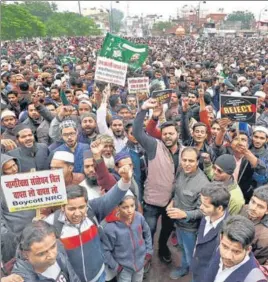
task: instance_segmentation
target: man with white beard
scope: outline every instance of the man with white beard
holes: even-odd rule
[[[102,153],[102,157],[106,166],[109,170],[113,170],[115,166],[114,155],[115,157],[115,150],[114,141],[112,137],[108,135],[104,134],[97,136],[97,140],[100,140],[103,145]]]

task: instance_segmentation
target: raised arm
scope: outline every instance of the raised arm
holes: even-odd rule
[[[157,140],[154,138],[146,134],[143,128],[144,119],[147,111],[149,108],[153,108],[157,105],[155,99],[150,98],[149,100],[145,101],[141,108],[141,110],[137,115],[134,121],[133,126],[133,134],[136,139],[142,146],[146,151],[149,159],[150,160],[154,158],[156,153],[157,144]]]

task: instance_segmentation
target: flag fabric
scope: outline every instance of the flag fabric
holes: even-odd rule
[[[78,59],[74,57],[68,56],[64,56],[60,58],[60,59],[61,64],[67,64],[71,62],[72,63],[77,63],[78,61]]]
[[[107,33],[103,43],[102,48],[99,54],[100,56],[116,60],[122,62],[126,63],[132,68],[136,69],[142,66],[148,56],[148,45],[136,44],[131,42],[127,40],[111,34]]]

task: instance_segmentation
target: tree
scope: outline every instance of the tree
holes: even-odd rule
[[[93,20],[86,17],[81,16],[78,14],[70,12],[65,12],[63,13],[55,13],[50,17],[46,23],[47,35],[53,37],[66,36],[64,35],[71,36],[81,36],[100,35],[101,33]]]
[[[45,26],[38,18],[32,15],[25,9],[21,5],[15,4],[1,4],[1,11],[2,19],[1,17],[2,39],[5,40],[10,40],[20,38],[27,38],[40,37],[45,36],[46,33]]]
[[[165,21],[160,21],[156,23],[155,22],[153,26],[153,30],[160,32],[162,32],[167,29],[171,28],[174,24],[173,23],[168,21],[164,22]]]
[[[241,23],[241,28],[244,29],[250,29],[252,23],[255,19],[254,14],[252,12],[244,11],[235,11],[228,15],[227,20],[228,21],[240,21]]]
[[[57,6],[54,2],[50,4],[48,1],[30,1],[28,0],[21,4],[21,5],[33,15],[38,17],[39,18],[44,22],[48,20],[48,19],[53,13],[57,11]]]
[[[122,25],[122,20],[124,17],[124,13],[120,10],[113,8],[111,14],[110,22],[112,31],[116,33],[119,32]]]

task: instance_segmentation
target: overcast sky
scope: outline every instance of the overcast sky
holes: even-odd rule
[[[175,17],[177,13],[177,9],[180,9],[187,4],[197,8],[199,1],[120,1],[117,4],[116,1],[112,1],[113,3],[113,7],[122,10],[126,16],[127,8],[127,3],[128,3],[130,15],[141,15],[142,12],[143,15],[150,14],[157,14],[161,15],[165,18],[168,18],[170,16]],[[248,10],[254,13],[256,19],[258,20],[261,8],[262,9],[266,7],[268,11],[268,1],[207,1],[205,4],[201,3],[201,9],[204,9],[208,12],[217,12],[219,8],[223,8],[225,13],[229,13],[233,11],[240,10]],[[95,7],[100,8],[105,8],[109,9],[111,1],[80,1],[81,5],[81,9],[86,8],[91,8]],[[78,1],[56,1],[60,11],[69,11],[78,12]],[[268,19],[268,13],[262,12],[262,19]]]

